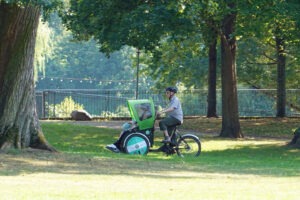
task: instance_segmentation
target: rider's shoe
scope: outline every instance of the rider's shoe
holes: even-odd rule
[[[109,144],[111,145],[107,145],[106,148],[107,149],[116,153],[119,153],[121,151],[113,144]]]
[[[171,141],[170,137],[165,137],[164,141],[163,139],[162,142],[163,143],[170,143]]]

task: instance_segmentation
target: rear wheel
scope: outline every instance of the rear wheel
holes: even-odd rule
[[[190,134],[185,134],[187,135],[183,135],[178,141],[177,148],[177,155],[185,158],[190,157],[196,157],[200,155],[201,151],[201,143],[198,137],[194,135]]]
[[[126,153],[131,154],[135,154],[146,155],[149,151],[150,142],[146,136],[140,133],[132,133],[125,137],[123,144],[123,148],[125,152]]]

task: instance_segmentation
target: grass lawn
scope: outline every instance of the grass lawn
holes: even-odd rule
[[[42,123],[42,127],[47,139],[61,153],[52,153],[35,150],[11,150],[0,153],[0,189],[1,199],[111,199],[147,199],[151,200],[158,199],[299,199],[300,171],[300,150],[287,147],[286,143],[292,139],[292,130],[299,126],[299,119],[263,119],[241,120],[242,130],[246,137],[242,139],[233,140],[216,137],[221,121],[217,119],[195,119],[186,121],[183,128],[197,132],[202,142],[202,152],[200,157],[188,160],[173,156],[166,156],[161,153],[150,153],[146,156],[133,156],[125,154],[115,154],[105,149],[105,145],[113,142],[119,135],[120,130],[77,125],[65,123]],[[161,133],[158,132],[157,145],[161,139]]]

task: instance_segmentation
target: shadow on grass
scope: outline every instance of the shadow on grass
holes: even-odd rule
[[[174,155],[167,157],[160,153],[151,153],[147,156],[133,156],[125,154],[115,154],[105,151],[99,155],[95,156],[93,152],[80,153],[76,154],[60,153],[51,153],[40,151],[29,151],[0,153],[0,176],[13,176],[22,174],[45,173],[78,174],[108,175],[115,176],[121,175],[151,177],[152,178],[192,178],[199,174],[212,173],[242,175],[255,175],[281,177],[300,176],[300,150],[291,149],[283,145],[273,145],[268,145],[237,146],[233,149],[219,150],[206,152],[202,152],[201,156],[190,160],[182,159]]]
[[[59,123],[51,124],[43,124],[43,130],[49,142],[63,153],[52,153],[41,151],[30,150],[18,151],[11,151],[7,153],[0,153],[0,176],[16,176],[22,174],[47,173],[74,174],[109,175],[116,176],[120,175],[168,178],[191,178],[205,174],[220,173],[218,174],[253,175],[281,177],[300,176],[300,149],[289,149],[283,142],[263,143],[265,144],[246,141],[241,143],[226,139],[211,137],[202,138],[203,150],[200,157],[189,159],[182,159],[176,156],[166,156],[162,153],[150,153],[146,156],[133,156],[125,154],[115,154],[105,149],[105,145],[111,143],[117,139],[120,131],[118,130],[100,128]],[[215,146],[220,145],[221,149],[213,148],[207,148],[207,145]]]
[[[245,174],[261,175],[276,176],[300,176],[300,150],[291,149],[284,144],[280,145],[268,144],[263,145],[237,146],[233,149],[229,149],[217,151],[206,152],[203,156],[202,162],[204,162],[207,167],[207,172],[213,172],[216,170],[222,173]]]

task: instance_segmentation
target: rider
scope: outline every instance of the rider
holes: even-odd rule
[[[179,125],[183,123],[183,113],[179,99],[177,98],[175,94],[177,93],[177,88],[173,87],[168,87],[164,90],[166,91],[166,95],[170,102],[169,103],[168,107],[158,112],[157,114],[160,115],[163,113],[167,113],[167,117],[166,117],[159,122],[159,125],[161,132],[162,130],[165,138],[162,142],[166,143],[171,141],[170,137],[168,133],[169,132],[171,133],[172,128],[177,125]]]

